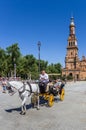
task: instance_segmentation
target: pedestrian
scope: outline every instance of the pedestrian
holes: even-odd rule
[[[5,78],[3,78],[2,81],[3,93],[6,93],[6,86],[7,84]]]

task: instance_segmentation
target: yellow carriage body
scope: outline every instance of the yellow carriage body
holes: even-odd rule
[[[47,91],[43,93],[39,93],[39,98],[41,98],[42,97],[45,100],[47,101],[47,104],[49,107],[52,107],[54,103],[54,98],[55,98],[55,96],[59,96],[60,97],[60,99],[62,101],[64,100],[64,96],[65,96],[65,89],[63,88],[60,91],[57,92],[56,95],[53,94],[52,92],[48,91],[50,86],[51,88],[52,84],[48,84],[48,89],[46,89]],[[33,94],[32,98],[31,98],[31,102],[32,104],[36,104],[37,103],[37,97],[38,95],[37,94]],[[51,86],[50,85],[51,85]]]

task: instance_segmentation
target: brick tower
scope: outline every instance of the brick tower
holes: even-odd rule
[[[71,21],[69,28],[69,32],[70,31],[68,39],[67,52],[65,59],[65,68],[70,69],[74,69],[78,67],[78,50],[77,41],[75,33],[75,28],[74,19],[72,16]]]
[[[63,75],[67,76],[70,75],[74,78],[78,78],[77,79],[79,78],[79,74],[77,72],[76,74],[74,73],[78,70],[76,69],[79,69],[79,65],[78,50],[77,39],[75,33],[75,28],[74,19],[75,18],[71,17],[71,20],[69,28],[69,34],[68,38],[67,51],[65,59],[65,67],[62,72],[62,76]]]

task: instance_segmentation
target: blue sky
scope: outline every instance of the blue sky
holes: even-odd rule
[[[78,41],[79,53],[79,55],[80,59],[82,55],[86,55],[86,5],[86,0],[0,0],[0,47],[4,49],[9,46],[15,43],[19,43],[20,50],[23,55],[29,54],[33,54],[37,59],[38,57],[38,48],[37,44],[39,40],[41,43],[41,47],[40,56],[42,60],[48,61],[48,63],[56,63],[60,62],[64,67],[64,61],[66,53],[67,40],[69,35],[69,30],[70,18],[73,14],[76,27],[76,36]]]

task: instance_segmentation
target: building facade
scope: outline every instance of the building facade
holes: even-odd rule
[[[75,26],[74,19],[72,16],[69,28],[69,34],[67,48],[65,59],[65,68],[62,69],[62,76],[66,76],[64,77],[70,76],[75,80],[85,80],[86,78],[86,60],[85,56],[82,56],[82,58],[80,61],[78,54],[78,47],[77,40],[75,32]]]

